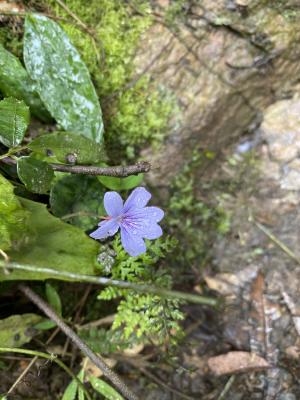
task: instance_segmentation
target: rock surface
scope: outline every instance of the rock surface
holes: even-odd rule
[[[224,205],[231,214],[231,230],[222,240],[216,241],[213,251],[215,267],[222,272],[209,277],[206,281],[209,287],[226,296],[229,307],[223,316],[224,326],[224,341],[230,343],[236,349],[250,350],[274,366],[264,374],[259,374],[262,386],[256,389],[256,397],[249,394],[249,399],[280,399],[292,396],[300,397],[298,385],[293,375],[293,365],[300,353],[300,322],[298,317],[300,308],[299,294],[300,278],[300,196],[300,167],[299,160],[300,138],[300,100],[296,97],[289,100],[278,101],[264,111],[262,123],[257,132],[261,140],[255,151],[256,165],[257,170],[255,175],[245,175],[238,190],[225,197]],[[228,166],[223,165],[223,178],[219,172],[215,174],[221,179],[236,176]],[[237,175],[240,166],[235,166]],[[235,154],[236,160],[241,156]]]
[[[275,103],[265,111],[262,126],[261,124],[262,138],[266,141],[269,154],[268,164],[264,170],[266,175],[269,175],[270,179],[275,178],[279,179],[281,188],[289,190],[300,190],[300,101],[298,98],[289,100],[283,100]]]
[[[221,0],[215,1],[205,0],[200,2],[190,1],[183,19],[178,23],[167,23],[161,14],[157,13],[157,21],[146,35],[136,58],[137,73],[141,74],[145,71],[150,72],[155,83],[174,93],[177,100],[178,108],[170,124],[170,132],[159,152],[154,154],[149,150],[145,152],[155,166],[150,181],[168,186],[170,178],[177,173],[195,148],[220,151],[257,124],[263,110],[277,99],[281,99],[292,93],[300,70],[299,25],[300,16],[298,8],[293,9],[285,2],[276,5],[271,1],[237,1]]]

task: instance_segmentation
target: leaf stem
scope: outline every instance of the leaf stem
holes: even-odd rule
[[[76,380],[78,384],[84,391],[88,400],[92,400],[87,390],[83,384],[72,371],[61,361],[54,355],[32,350],[18,348],[0,347],[0,352],[3,353],[8,353],[8,352],[24,354],[31,355],[37,357],[43,358],[54,362],[64,370],[72,379],[76,379]]]
[[[1,160],[21,151],[28,148],[28,146],[26,145],[22,146],[16,147],[9,149],[9,151],[7,153],[0,155],[0,160]]]
[[[122,289],[126,289],[133,290],[140,293],[148,293],[157,295],[161,297],[180,300],[215,307],[219,305],[219,299],[208,297],[161,288],[145,284],[140,284],[107,278],[103,277],[80,274],[64,271],[60,271],[49,268],[43,268],[30,265],[25,265],[14,262],[7,262],[0,260],[0,268],[10,270],[8,269],[32,272],[41,274],[45,274],[45,280],[50,276],[54,278],[65,280],[69,280],[77,282],[84,282],[106,286],[113,286]]]

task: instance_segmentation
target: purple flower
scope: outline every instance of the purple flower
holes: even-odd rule
[[[132,191],[124,205],[121,196],[116,192],[107,192],[104,197],[104,206],[108,216],[98,224],[99,228],[89,235],[95,239],[104,239],[117,233],[120,227],[121,233],[121,241],[124,248],[131,256],[138,256],[146,251],[146,246],[143,239],[156,239],[162,235],[162,230],[158,223],[164,216],[164,212],[159,207],[145,207],[152,196],[144,187],[138,187]]]

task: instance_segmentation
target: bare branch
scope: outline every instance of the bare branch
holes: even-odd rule
[[[71,165],[61,164],[48,164],[54,171],[67,172],[74,174],[81,174],[99,176],[125,177],[136,175],[140,173],[145,173],[149,172],[151,168],[151,163],[144,161],[142,161],[135,164],[127,166],[96,167],[96,166]],[[2,158],[0,157],[0,161],[6,164],[11,165],[15,165],[17,161],[9,157]]]
[[[147,162],[142,161],[137,163],[133,165],[125,166],[99,167],[93,166],[68,165],[60,164],[48,164],[56,171],[67,172],[75,174],[81,174],[102,176],[123,177],[127,177],[131,175],[134,175],[145,172],[149,172],[151,168],[151,164]]]

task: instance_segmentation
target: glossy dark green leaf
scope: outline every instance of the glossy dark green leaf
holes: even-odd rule
[[[98,378],[91,376],[89,379],[91,384],[94,389],[108,400],[124,400],[124,398],[112,387],[109,384],[102,380]]]
[[[27,129],[30,119],[30,115],[29,108],[23,101],[10,97],[0,101],[0,141],[8,147],[14,147],[21,143],[23,139]]]
[[[56,22],[44,16],[31,14],[26,17],[25,24],[24,47],[24,59],[27,70],[30,76],[37,85],[37,90],[44,104],[51,114],[56,120],[65,130],[75,132],[83,135],[99,143],[102,139],[103,129],[102,115],[100,105],[86,65],[82,61],[78,52],[72,44],[65,33]]]
[[[76,161],[76,164],[90,164],[102,162],[104,158],[104,153],[102,145],[96,143],[84,136],[72,133],[73,132],[55,132],[53,133],[43,135],[33,140],[28,147],[35,152],[43,155],[56,157],[57,160],[63,163],[68,162],[68,156],[72,155]]]
[[[46,193],[50,190],[52,181],[54,177],[54,172],[52,168],[46,162],[36,159],[31,156],[25,156],[19,158],[17,162],[17,170],[19,178],[24,184],[27,190],[32,192],[41,194]]]
[[[88,236],[79,228],[66,223],[55,217],[48,212],[46,205],[22,198],[19,198],[21,205],[30,213],[28,224],[31,228],[33,232],[28,238],[28,242],[19,249],[8,252],[11,261],[38,267],[48,267],[56,270],[91,275],[95,275],[97,264],[97,255],[99,251],[99,244]],[[57,279],[57,276],[49,274],[35,273],[13,270],[8,275],[0,271],[0,281],[15,280],[32,280]]]
[[[32,335],[30,332],[34,333],[32,329],[35,324],[42,320],[41,316],[34,314],[28,314],[17,315],[13,315],[7,318],[0,320],[0,339],[1,347],[19,347],[26,343],[30,342]]]
[[[46,122],[50,121],[51,117],[42,102],[38,94],[35,89],[35,85],[22,65],[19,59],[9,52],[0,44],[0,90],[5,97],[14,97],[25,102],[30,108],[32,114],[38,118]]]
[[[92,228],[99,223],[99,219],[98,215],[103,215],[104,212],[102,204],[105,190],[96,177],[83,176],[79,175],[70,175],[62,178],[55,183],[51,189],[50,196],[50,204],[52,213],[59,217],[63,217],[67,221],[86,230]]]
[[[98,179],[101,183],[102,184],[109,189],[119,191],[124,190],[128,190],[138,186],[142,181],[143,179],[143,175],[142,173],[140,174],[131,176],[124,178],[113,177],[103,176],[99,176]]]
[[[11,248],[18,248],[26,239],[27,228],[28,226],[29,214],[21,205],[19,200],[15,194],[12,184],[1,175],[0,176],[0,247],[4,252]]]

